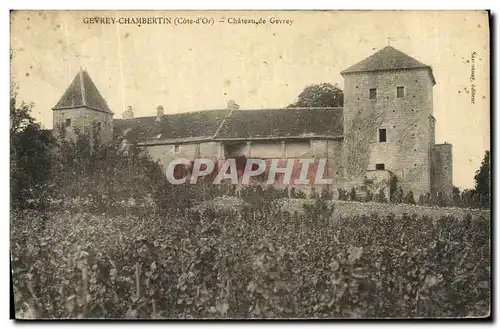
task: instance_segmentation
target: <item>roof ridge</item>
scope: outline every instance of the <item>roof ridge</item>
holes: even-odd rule
[[[225,124],[226,120],[232,116],[232,113],[236,110],[240,110],[238,109],[234,109],[234,108],[230,110],[229,114],[225,117],[224,118],[221,123],[216,130],[212,137],[212,139],[215,139],[218,134],[220,130],[223,126]]]
[[[235,111],[249,112],[252,111],[268,111],[291,110],[317,110],[321,109],[336,110],[343,110],[343,107],[295,107],[291,108],[285,107],[283,108],[274,108],[252,109],[214,109],[194,111],[187,112],[173,113],[165,113],[164,116],[184,115],[191,114],[207,112],[224,111],[231,111],[224,119],[230,118]],[[157,116],[137,116],[139,117],[130,118],[126,119],[120,118],[113,119],[123,121],[149,118],[153,119]]]
[[[84,81],[82,69],[80,68],[78,75],[79,75],[80,84],[80,88],[82,100],[83,106],[85,106],[87,105],[86,98],[85,86]]]
[[[248,109],[241,108],[237,110],[242,112],[245,111],[268,111],[287,110],[309,110],[328,109],[335,109],[335,110],[339,109],[343,109],[343,107],[278,107],[274,108],[264,108],[258,109],[246,108]]]

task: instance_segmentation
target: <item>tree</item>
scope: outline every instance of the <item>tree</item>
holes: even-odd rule
[[[463,203],[461,197],[461,192],[459,187],[453,186],[452,193],[452,205],[455,207],[462,207],[463,205]]]
[[[299,94],[298,99],[295,103],[289,105],[288,107],[343,107],[343,92],[337,85],[333,85],[329,83],[323,83],[321,84],[315,84],[307,86],[303,91]]]
[[[53,140],[50,132],[41,128],[31,115],[33,104],[23,103],[17,105],[16,94],[12,92],[10,100],[10,186],[11,203],[15,207],[27,205],[26,201],[33,199],[37,199],[43,192],[45,185],[48,181],[51,169],[51,149]]]
[[[477,195],[479,199],[480,205],[484,207],[490,207],[490,179],[491,174],[490,163],[490,151],[486,151],[482,162],[480,168],[476,172],[474,177],[475,183],[475,190]]]

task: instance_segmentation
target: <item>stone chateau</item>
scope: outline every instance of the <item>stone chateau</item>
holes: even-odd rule
[[[121,119],[113,119],[113,113],[85,70],[79,72],[53,110],[53,126],[65,126],[70,134],[74,126],[84,131],[94,122],[100,129],[101,139],[105,142],[115,142],[124,145],[134,144],[148,152],[151,157],[165,166],[174,158],[188,158],[209,157],[215,159],[222,159],[231,157],[296,159],[305,158],[327,158],[326,176],[333,179],[332,190],[356,188],[362,190],[371,189],[375,192],[382,189],[388,197],[391,189],[400,187],[406,192],[412,190],[416,198],[427,193],[443,193],[449,195],[452,190],[452,144],[435,144],[435,129],[436,121],[433,115],[433,87],[436,83],[432,68],[392,47],[388,46],[341,72],[344,79],[344,108],[315,108],[241,109],[232,101],[225,109],[209,110],[176,114],[165,114],[162,105],[158,106],[154,116],[134,118],[132,106],[124,112]]]

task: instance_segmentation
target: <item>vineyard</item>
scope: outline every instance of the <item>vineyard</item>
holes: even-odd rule
[[[396,202],[374,198],[362,200],[351,191],[347,201],[343,192],[337,199],[327,190],[306,196],[299,191],[252,186],[236,191],[233,186],[206,184],[172,186],[167,183],[158,164],[145,157],[122,158],[115,150],[106,148],[92,152],[83,139],[75,145],[61,145],[59,155],[49,157],[49,164],[35,157],[39,151],[19,159],[34,159],[26,169],[22,160],[11,171],[11,201],[10,236],[12,280],[16,318],[77,318],[186,319],[213,318],[249,319],[331,318],[486,317],[490,315],[491,296],[490,213],[484,208],[470,209],[468,198],[459,198],[459,208],[444,208],[440,202],[417,202],[411,198],[400,198]],[[42,166],[39,170],[30,169],[32,164]],[[440,201],[427,198],[422,201]]]
[[[490,213],[474,216],[443,216],[376,214],[348,216],[332,216],[336,208],[318,199],[299,212],[292,213],[275,208],[268,202],[257,207],[226,207],[222,210],[207,209],[161,214],[141,211],[142,215],[129,212],[114,216],[89,212],[66,210],[42,212],[35,210],[13,211],[11,218],[11,247],[14,295],[17,318],[175,318],[186,319],[209,318],[322,318],[485,317],[490,314]]]

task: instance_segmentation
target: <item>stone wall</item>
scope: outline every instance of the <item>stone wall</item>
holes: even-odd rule
[[[345,83],[344,100],[344,158],[346,180],[350,182],[361,181],[367,170],[375,170],[375,164],[382,164],[397,177],[398,183],[405,191],[412,190],[415,195],[424,194],[430,191],[430,143],[431,135],[428,118],[433,112],[432,96],[433,83],[427,69],[414,69],[393,71],[352,74],[344,76]],[[383,143],[378,142],[378,131],[381,127],[387,129],[387,141]],[[405,96],[397,99],[396,89],[400,86],[405,87]],[[369,91],[372,87],[377,89],[377,99],[369,99]]]
[[[78,128],[82,132],[84,132],[84,128],[89,129],[91,126],[91,122],[101,122],[101,141],[104,143],[108,143],[112,141],[113,133],[113,118],[112,114],[102,112],[86,108],[86,107],[61,110],[53,110],[53,133],[57,135],[58,131],[57,127],[61,124],[65,125],[66,119],[71,119],[71,125],[67,130],[69,138],[74,138],[74,127]]]
[[[451,207],[437,207],[403,204],[368,202],[353,202],[347,201],[329,200],[327,203],[334,206],[333,218],[337,218],[341,217],[345,218],[375,214],[386,217],[389,213],[398,216],[408,215],[427,216],[434,218],[440,218],[443,216],[453,216],[460,220],[469,214],[475,219],[481,216],[489,217],[491,214],[491,210],[479,209],[455,208]],[[315,200],[311,199],[280,199],[279,204],[281,210],[289,212],[293,214],[296,210],[299,214],[304,212],[304,204],[314,205]]]
[[[286,165],[287,159],[295,159],[295,165],[294,178],[298,178],[300,174],[300,167],[299,160],[302,158],[327,159],[324,178],[333,178],[333,184],[329,188],[333,191],[343,187],[343,175],[342,140],[313,140],[309,141],[260,141],[252,141],[249,145],[245,142],[231,147],[231,154],[225,154],[224,149],[229,150],[229,147],[220,142],[208,142],[185,144],[176,144],[150,145],[145,148],[154,161],[159,161],[164,170],[174,158],[185,158],[191,160],[199,157],[204,158],[221,159],[228,156],[233,157],[244,155],[250,158],[261,158],[268,159],[277,158],[281,159],[279,166],[282,167]],[[297,185],[296,188],[303,190],[307,193],[314,184],[308,185]],[[316,163],[310,165],[310,173],[314,172],[313,168],[317,168],[317,160]],[[314,181],[315,175],[308,175],[309,180]],[[328,186],[322,185],[316,188],[321,189]],[[277,179],[276,187],[281,187]]]
[[[429,116],[429,122],[430,136],[430,140],[429,142],[431,146],[431,149],[434,144],[435,144],[435,130],[436,120],[433,116]]]
[[[431,161],[432,161],[431,166],[431,191],[434,195],[439,192],[443,193],[448,196],[450,196],[452,192],[453,187],[452,174],[453,167],[452,166],[452,144],[435,144],[432,150]]]
[[[250,145],[249,155],[246,157],[255,158],[284,158],[285,154],[284,153],[284,147],[281,141],[277,140],[271,141],[252,141]]]
[[[199,149],[198,144],[178,144],[178,148],[175,152],[175,145],[171,144],[164,144],[162,145],[149,145],[146,149],[149,154],[154,161],[158,161],[163,168],[165,170],[170,162],[174,159],[179,158],[185,158],[189,160],[194,159]]]
[[[223,158],[224,156],[224,152],[222,143],[218,142],[204,142],[199,144],[199,152],[197,156],[197,157],[206,158]]]
[[[301,158],[299,157],[305,158],[312,157],[312,153],[311,142],[309,141],[289,141],[285,142],[285,152],[284,156],[288,158]]]

